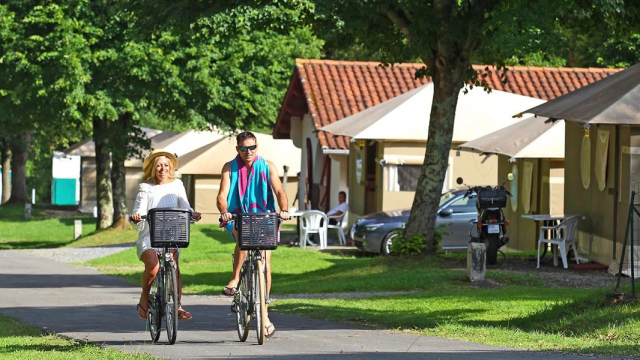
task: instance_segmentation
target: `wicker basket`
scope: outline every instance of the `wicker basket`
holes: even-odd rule
[[[148,211],[148,220],[150,228],[150,234],[151,246],[155,248],[161,248],[165,247],[176,248],[185,248],[189,246],[190,236],[190,227],[191,211],[186,209],[178,208],[155,208]]]
[[[238,245],[241,250],[273,250],[277,248],[279,227],[279,219],[277,213],[242,213],[237,215],[236,222],[236,228],[238,232]]]

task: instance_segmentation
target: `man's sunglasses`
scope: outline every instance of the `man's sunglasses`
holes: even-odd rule
[[[239,150],[243,152],[248,152],[248,150],[255,151],[255,150],[257,147],[257,145],[253,145],[249,146],[239,146]]]

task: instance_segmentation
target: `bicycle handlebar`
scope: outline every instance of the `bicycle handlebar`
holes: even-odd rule
[[[232,219],[230,220],[236,220],[238,214],[231,213]],[[278,220],[281,221],[285,220],[286,219],[282,219],[279,215],[279,212],[278,214]],[[223,221],[222,217],[219,217],[219,222],[223,222]]]
[[[190,218],[190,223],[195,223],[199,221],[200,219],[197,220],[193,218]],[[142,215],[141,218],[141,220],[145,220],[147,219],[147,215]],[[129,220],[132,221],[134,221],[132,216],[129,216]]]

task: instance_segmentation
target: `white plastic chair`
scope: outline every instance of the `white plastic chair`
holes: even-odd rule
[[[561,256],[564,268],[568,268],[567,259],[567,252],[566,250],[567,246],[571,245],[573,250],[576,262],[579,264],[580,262],[576,248],[575,238],[579,217],[575,216],[564,220],[559,225],[544,227],[546,226],[541,227],[540,237],[538,244],[537,269],[540,267],[540,252],[542,243],[546,243],[558,246]],[[552,234],[556,234],[554,238],[550,239],[544,239],[544,234],[546,230],[550,230]]]
[[[327,245],[327,228],[328,220],[326,214],[323,212],[315,210],[310,210],[304,212],[300,218],[300,225],[301,235],[299,241],[300,247],[305,248],[310,234],[318,234],[320,239],[320,249],[325,249]]]
[[[342,245],[346,245],[346,236],[345,236],[342,223],[346,214],[347,213],[342,213],[341,215],[335,216],[328,216],[329,221],[330,220],[332,219],[336,221],[335,225],[328,224],[328,229],[333,229],[337,230],[339,241]]]

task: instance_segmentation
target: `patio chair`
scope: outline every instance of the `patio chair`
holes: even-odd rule
[[[327,245],[327,228],[328,220],[326,214],[323,212],[315,210],[310,210],[303,213],[300,218],[300,227],[301,235],[299,241],[299,246],[305,249],[310,234],[318,234],[320,242],[320,249],[325,249]]]
[[[332,219],[336,221],[335,225],[328,224],[328,229],[333,229],[337,230],[339,241],[342,245],[346,245],[346,236],[345,236],[342,223],[346,214],[347,213],[342,213],[341,215],[335,216],[329,216],[328,219],[330,220]]]
[[[567,259],[567,252],[566,250],[568,246],[572,246],[576,262],[579,264],[580,260],[577,251],[577,247],[575,241],[575,236],[578,223],[580,217],[576,216],[564,220],[560,224],[553,226],[541,226],[540,237],[538,244],[537,265],[538,269],[540,266],[540,251],[542,243],[546,243],[557,246],[559,248],[564,268],[568,268]],[[548,239],[544,239],[544,233],[548,229],[550,233],[555,234],[555,237]]]

